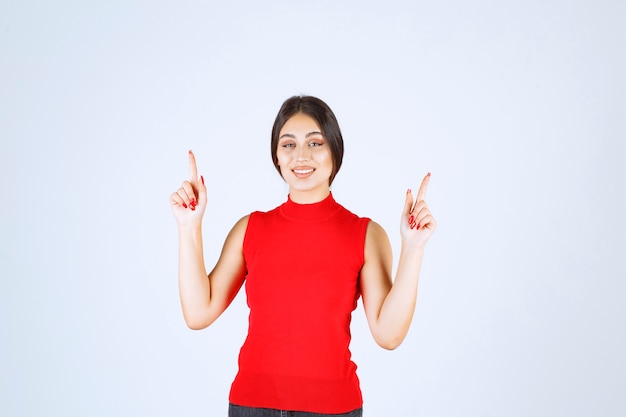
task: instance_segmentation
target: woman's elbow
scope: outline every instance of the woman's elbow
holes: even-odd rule
[[[189,329],[194,330],[201,330],[207,328],[214,321],[207,317],[201,315],[193,314],[183,314],[185,322]]]
[[[380,336],[375,339],[377,344],[381,347],[386,350],[394,350],[401,345],[405,337],[399,336]]]
[[[186,323],[189,329],[194,330],[200,330],[204,329],[209,326],[203,323],[189,320],[185,320]]]

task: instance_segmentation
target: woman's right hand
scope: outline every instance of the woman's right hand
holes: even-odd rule
[[[190,177],[188,181],[184,181],[179,189],[175,192],[171,194],[169,199],[173,213],[179,227],[196,227],[201,225],[202,219],[207,203],[207,195],[203,177],[198,178],[196,162],[193,152],[189,150],[189,159]]]

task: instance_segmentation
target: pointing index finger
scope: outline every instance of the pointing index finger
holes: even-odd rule
[[[425,200],[426,193],[430,178],[431,174],[429,171],[426,176],[424,178],[421,184],[417,194],[417,198],[416,201],[420,201]]]
[[[195,156],[191,150],[189,150],[189,159],[190,177],[190,181],[193,185],[197,183],[197,167],[196,163]]]

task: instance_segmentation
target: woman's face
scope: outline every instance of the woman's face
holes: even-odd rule
[[[329,181],[333,168],[331,151],[316,121],[311,117],[303,113],[297,113],[289,118],[280,131],[277,149],[276,153],[281,174],[290,187],[290,196],[293,201],[300,203],[310,203],[320,201],[326,197],[330,191]]]

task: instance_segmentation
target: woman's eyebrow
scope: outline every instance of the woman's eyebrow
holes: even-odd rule
[[[291,133],[283,133],[279,138],[279,140],[286,137],[286,138],[290,138],[295,139],[295,135]],[[311,136],[318,135],[324,136],[323,135],[320,131],[313,131],[308,133],[307,133],[305,137],[307,138]]]

